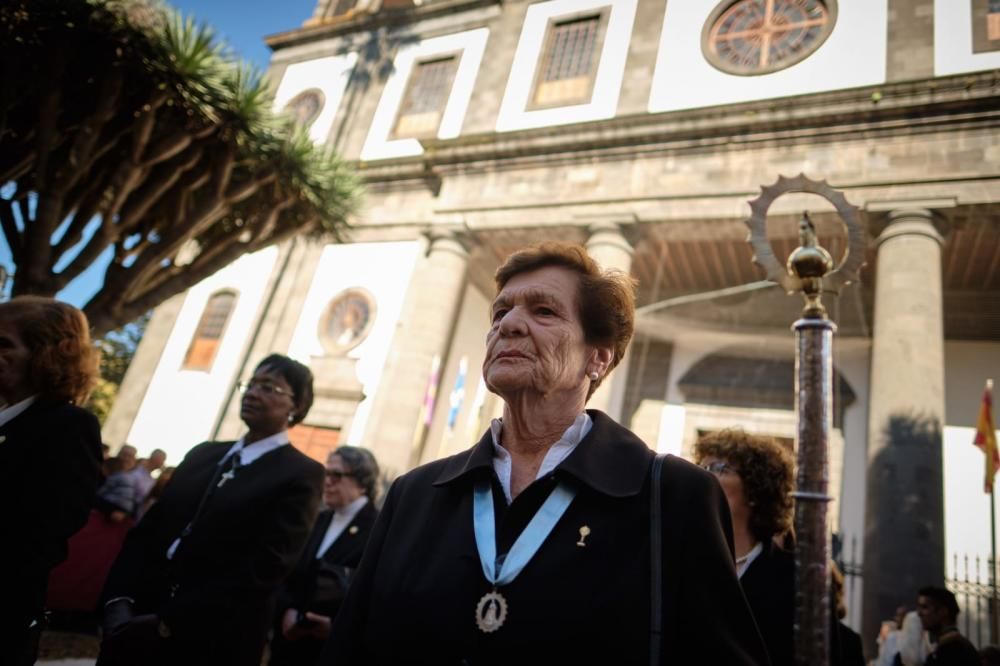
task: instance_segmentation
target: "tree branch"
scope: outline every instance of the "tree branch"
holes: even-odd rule
[[[53,251],[53,265],[60,260],[62,256],[82,240],[83,233],[90,221],[97,214],[104,198],[104,191],[101,185],[103,181],[103,174],[99,174],[95,179],[95,184],[86,194],[78,207],[74,211],[72,220],[66,231],[55,245]]]
[[[133,194],[122,208],[119,221],[120,228],[122,235],[129,235],[142,220],[153,206],[172,190],[176,184],[202,157],[204,150],[201,146],[187,153],[182,153],[179,157],[162,165],[146,178],[143,186]]]
[[[121,96],[123,82],[121,73],[116,71],[103,78],[98,95],[98,100],[93,110],[76,129],[75,137],[64,165],[56,171],[50,191],[63,192],[88,174],[83,167],[90,165],[95,147],[103,129],[114,116]]]
[[[11,251],[13,261],[15,265],[20,265],[20,259],[22,251],[23,236],[17,226],[13,211],[13,203],[8,200],[0,198],[0,222],[7,244]]]
[[[168,98],[168,94],[163,90],[155,92],[136,120],[134,126],[131,154],[133,163],[139,163],[148,145],[157,117],[157,112]]]

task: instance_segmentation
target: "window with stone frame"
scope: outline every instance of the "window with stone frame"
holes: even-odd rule
[[[333,10],[332,15],[335,16],[347,13],[349,11],[356,7],[358,0],[335,0],[333,4]]]
[[[182,366],[183,370],[210,371],[216,357],[221,340],[236,304],[237,298],[237,292],[233,290],[223,290],[214,293],[209,297],[188,349]]]
[[[594,14],[579,15],[569,18],[561,17],[550,21],[546,31],[542,52],[534,83],[530,108],[539,108],[563,106],[588,103],[591,99],[607,22],[608,12],[604,11]]]
[[[393,131],[394,138],[432,138],[437,135],[443,114],[451,93],[459,61],[459,54],[441,55],[415,62],[410,75]]]
[[[972,46],[973,53],[995,52],[1000,50],[1000,0],[971,0],[972,36]]]

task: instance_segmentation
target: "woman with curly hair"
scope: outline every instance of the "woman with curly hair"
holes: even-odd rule
[[[67,557],[67,539],[85,523],[99,478],[101,458],[100,428],[96,417],[80,407],[89,394],[97,373],[97,353],[91,343],[87,319],[80,310],[49,298],[22,296],[0,305],[0,501],[5,535],[4,553],[8,563],[3,572],[0,600],[0,641],[9,664],[34,664],[50,569]]]
[[[794,485],[792,453],[771,438],[752,435],[738,429],[728,429],[705,436],[697,441],[694,448],[695,462],[716,475],[727,497],[732,517],[737,569],[740,581],[770,655],[773,666],[784,666],[793,664],[794,584],[794,555],[779,545],[778,540],[791,534],[793,506],[791,494]]]

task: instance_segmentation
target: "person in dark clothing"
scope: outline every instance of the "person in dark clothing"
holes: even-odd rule
[[[835,563],[830,562],[831,581],[830,594],[831,601],[830,666],[865,666],[866,662],[863,653],[863,643],[860,635],[843,622],[847,614],[847,609],[844,602],[844,576]]]
[[[794,587],[795,575],[794,554],[778,545],[777,539],[791,532],[793,507],[791,497],[794,481],[794,466],[790,452],[772,438],[749,434],[740,429],[727,429],[701,437],[694,445],[694,461],[716,475],[725,493],[732,514],[737,568],[741,584],[774,666],[791,666],[793,662]]]
[[[229,666],[259,666],[278,586],[297,562],[318,512],[324,468],[291,446],[286,429],[304,419],[313,401],[312,375],[308,368],[286,356],[272,355],[261,361],[244,390],[240,414],[249,431],[237,442],[207,442],[193,448],[181,462],[160,498],[130,533],[111,570],[104,591],[104,637],[98,662],[102,666],[225,664]]]
[[[917,611],[923,626],[935,647],[925,661],[923,666],[980,666],[979,654],[974,645],[959,632],[956,624],[959,608],[954,594],[945,588],[929,586],[918,590]]]
[[[482,372],[487,386],[504,400],[504,410],[471,450],[417,468],[396,480],[388,493],[362,561],[320,660],[324,664],[591,664],[720,664],[744,666],[769,662],[736,577],[729,510],[715,477],[683,460],[668,455],[657,468],[654,454],[640,439],[599,410],[585,410],[586,401],[623,357],[634,328],[634,286],[628,275],[603,271],[581,246],[545,242],[514,254],[499,268]],[[655,536],[663,542],[654,573],[650,544]],[[660,617],[651,615],[654,600],[663,602]]]
[[[350,446],[342,446],[328,456],[323,499],[327,509],[321,512],[301,558],[279,593],[277,619],[271,644],[270,666],[312,666],[317,664],[332,621],[336,617],[363,552],[378,513],[376,505],[379,470],[375,457],[366,449]]]
[[[49,298],[22,296],[0,305],[0,502],[2,507],[4,574],[0,595],[0,643],[4,665],[34,664],[40,634],[50,570],[66,558],[68,539],[85,523],[95,494],[100,473],[101,451],[100,427],[97,418],[79,406],[85,402],[97,376],[97,354],[91,342],[86,317],[76,308]]]

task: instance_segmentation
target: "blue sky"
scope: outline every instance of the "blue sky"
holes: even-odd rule
[[[175,0],[168,3],[181,11],[186,15],[190,14],[214,27],[220,36],[244,59],[252,62],[262,69],[266,68],[271,52],[264,42],[264,36],[300,27],[305,20],[311,16],[318,0]]]
[[[169,3],[186,15],[192,15],[198,20],[210,24],[240,58],[253,63],[261,70],[266,70],[270,57],[270,51],[264,42],[264,36],[299,27],[311,15],[317,0],[177,0]],[[103,281],[104,269],[110,259],[110,252],[106,252],[100,259],[59,294],[59,298],[79,306],[83,306],[99,288]],[[9,269],[13,269],[9,248],[0,233],[0,264]]]

